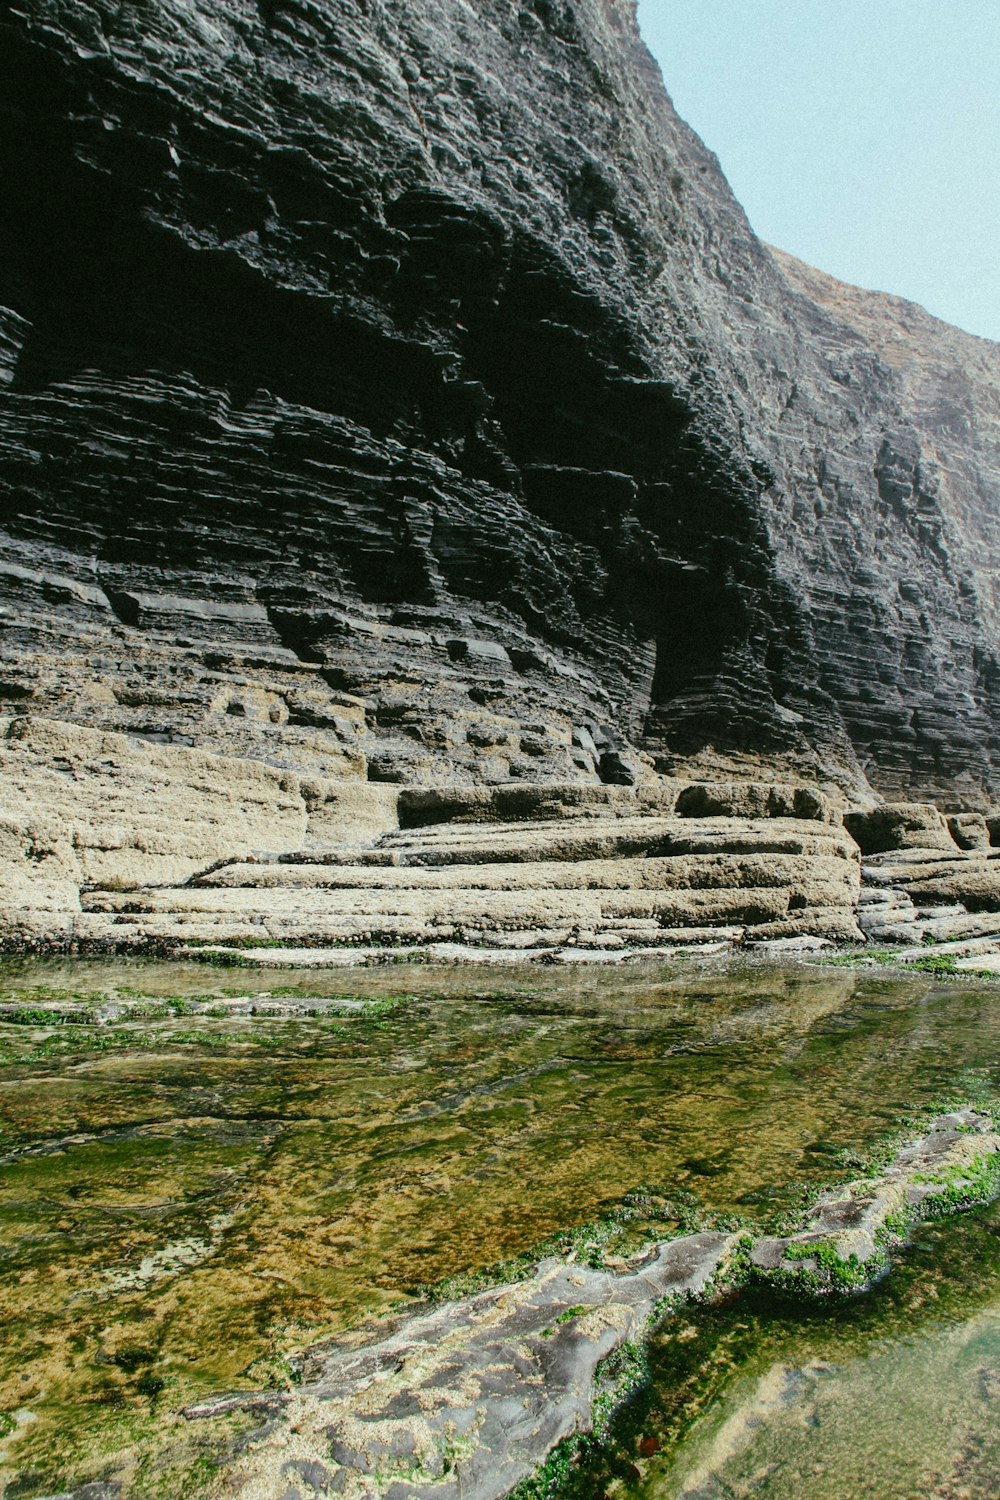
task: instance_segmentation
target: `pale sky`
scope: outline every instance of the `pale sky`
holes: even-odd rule
[[[639,0],[639,20],[647,44],[658,59],[676,109],[718,156],[728,179],[760,237],[840,279],[917,301],[935,315],[974,333],[1000,341],[1000,0]]]

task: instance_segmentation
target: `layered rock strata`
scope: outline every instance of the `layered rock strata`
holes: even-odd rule
[[[1000,831],[1000,819],[962,812],[946,817],[931,804],[898,804],[847,816],[845,822],[863,850],[864,887],[861,892],[859,922],[869,941],[903,946],[902,958],[925,956],[929,944],[937,957],[992,953],[1000,949],[1000,850],[991,841]]]
[[[380,961],[401,946],[434,960],[578,962],[664,955],[681,946],[715,952],[748,944],[777,953],[846,942],[896,946],[903,960],[926,957],[1000,958],[1000,829],[1000,817],[938,811],[932,804],[885,804],[844,810],[808,787],[774,782],[697,782],[659,777],[631,787],[563,782],[422,788],[296,774],[255,761],[155,745],[54,720],[20,716],[0,726],[0,941],[10,948],[44,945],[171,951],[209,946],[261,962],[326,964]]]
[[[846,940],[859,937],[853,916],[860,875],[855,849],[839,829],[813,829],[794,821],[696,820],[694,826],[670,817],[612,817],[560,823],[453,827],[384,836],[371,851],[338,855],[333,862],[297,858],[293,864],[228,864],[184,888],[93,891],[85,895],[77,933],[121,942],[197,938],[361,945],[458,943],[510,949],[513,957],[569,945],[606,951],[636,947],[661,949],[673,942],[785,938],[806,934]]]
[[[605,957],[701,941],[714,944],[799,937],[858,940],[855,913],[860,877],[857,847],[821,797],[796,787],[655,782],[639,788],[560,785],[428,791],[337,780],[305,779],[252,762],[132,743],[128,738],[42,720],[13,720],[0,747],[1,783],[13,794],[1,811],[5,849],[2,933],[9,944],[43,941],[120,948],[198,943],[302,945],[311,950],[342,948],[357,956],[404,943],[436,956],[459,956],[448,949],[486,949],[515,960],[570,949]]]
[[[754,236],[711,155],[675,115],[636,29],[633,0],[439,0],[197,0],[122,7],[117,0],[32,0],[0,17],[0,605],[0,692],[9,709],[265,763],[301,775],[404,783],[635,782],[657,774],[806,781],[984,809],[992,804],[1000,759],[997,630],[998,351],[893,300],[857,294],[769,252]]]

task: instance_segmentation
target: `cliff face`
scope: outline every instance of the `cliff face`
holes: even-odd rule
[[[1,706],[312,772],[399,781],[632,780],[658,771],[771,773],[982,806],[992,800],[1000,766],[1000,671],[995,654],[1000,352],[892,300],[843,289],[757,242],[710,154],[674,114],[625,0],[146,0],[30,0],[0,22],[0,439],[3,449]]]

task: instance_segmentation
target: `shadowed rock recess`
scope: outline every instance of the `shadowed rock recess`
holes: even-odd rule
[[[624,0],[146,0],[25,0],[0,16],[0,708],[7,716],[0,809],[6,937],[114,941],[260,935],[316,941],[470,941],[501,931],[513,945],[668,943],[676,930],[856,938],[856,855],[837,809],[934,803],[950,814],[991,812],[1000,762],[997,562],[1000,558],[1000,351],[897,300],[844,287],[759,243],[708,151],[674,113]],[[473,794],[493,786],[510,800],[476,803],[478,823],[603,818],[584,854],[555,852],[551,827],[529,857],[485,844],[463,863],[493,870],[494,896],[454,876]],[[950,843],[977,871],[973,906],[995,906],[986,844]],[[608,831],[620,820],[710,820],[688,849],[665,828]],[[439,789],[426,823],[458,823],[464,832],[408,837],[422,787]],[[264,883],[243,862],[302,856]],[[361,851],[355,876],[332,879],[336,850]],[[932,884],[935,898],[963,907],[962,877]],[[515,911],[496,892],[540,891]]]

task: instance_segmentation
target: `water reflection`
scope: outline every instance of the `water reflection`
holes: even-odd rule
[[[906,1113],[949,1096],[995,1091],[998,990],[838,970],[669,967],[591,973],[435,970],[406,965],[373,971],[275,975],[146,962],[6,963],[2,995],[23,1007],[17,1024],[0,1023],[0,1257],[1,1281],[0,1412],[31,1411],[7,1445],[10,1463],[38,1455],[69,1470],[82,1450],[145,1441],[164,1413],[207,1391],[280,1379],[286,1354],[383,1308],[416,1285],[474,1270],[531,1249],[555,1231],[586,1222],[643,1184],[690,1195],[705,1210],[763,1217],[834,1175],[850,1175],[835,1153],[876,1138]],[[236,1014],[247,996],[263,1008],[281,986],[305,1008],[294,1016]],[[44,1003],[60,1005],[70,1023],[52,1028],[32,1012]],[[73,1008],[84,1005],[107,1024],[75,1025]],[[169,1013],[178,996],[194,1006],[194,1014]]]
[[[996,1209],[924,1230],[887,1281],[865,1298],[804,1308],[764,1294],[745,1296],[731,1309],[702,1310],[665,1327],[652,1348],[653,1384],[620,1425],[628,1430],[615,1457],[581,1479],[590,1494],[606,1488],[613,1472],[626,1475],[622,1491],[665,1500],[720,1500],[765,1495],[771,1500],[845,1500],[866,1495],[891,1500],[994,1500],[1000,1491],[1000,1216]]]

